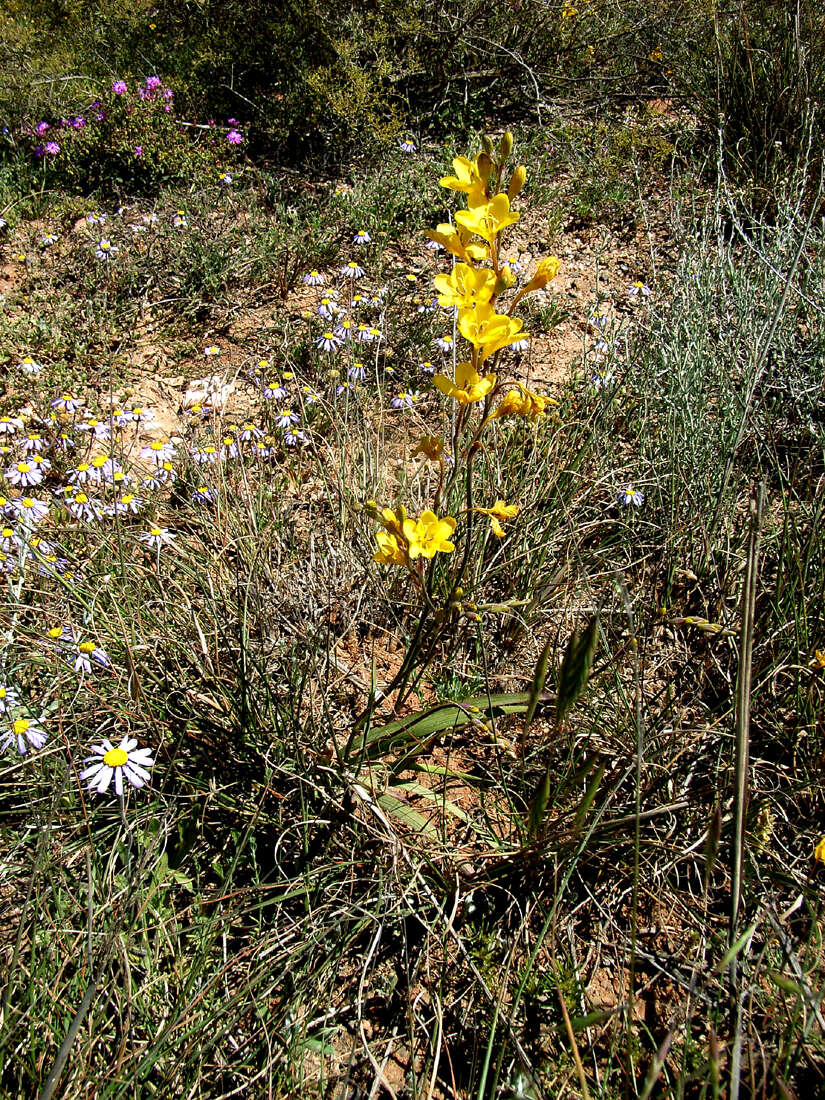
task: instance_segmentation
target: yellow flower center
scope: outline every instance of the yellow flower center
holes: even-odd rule
[[[110,750],[106,752],[103,758],[104,764],[111,768],[122,767],[128,760],[128,754],[122,749],[118,747]]]
[[[23,719],[18,719],[13,722],[12,728],[15,736],[19,736],[25,734],[30,726],[30,721]]]
[[[79,652],[86,654],[90,654],[94,652],[95,647],[94,643],[86,641],[88,642],[83,642],[78,645]]]

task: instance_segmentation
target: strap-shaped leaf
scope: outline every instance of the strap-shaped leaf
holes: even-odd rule
[[[487,721],[506,716],[525,713],[531,694],[524,692],[473,697],[459,702],[447,702],[409,716],[369,730],[349,748],[349,759],[360,756],[373,761],[391,753],[406,752],[414,755],[424,750],[436,736],[446,730],[460,727],[476,721]],[[540,701],[546,703],[552,701],[552,695],[543,692]]]
[[[534,717],[539,700],[543,691],[546,678],[548,661],[552,647],[552,640],[548,640],[539,657],[530,689],[527,710],[525,715],[523,735],[526,739],[527,730]]]
[[[569,641],[559,673],[556,712],[556,723],[560,725],[585,687],[591,670],[598,640],[598,614],[590,622],[582,634],[575,632]]]

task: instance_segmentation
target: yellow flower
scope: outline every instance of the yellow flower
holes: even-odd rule
[[[448,252],[469,263],[486,259],[489,253],[487,246],[469,242],[472,234],[462,229],[457,229],[448,223],[440,223],[436,230],[427,230],[426,235],[432,240],[442,245]]]
[[[435,277],[434,285],[438,293],[438,303],[445,308],[456,306],[462,308],[471,308],[476,304],[489,302],[495,291],[496,278],[493,272],[486,268],[476,268],[463,263],[458,263],[454,267],[450,275],[442,274]]]
[[[456,175],[440,178],[440,185],[458,192],[465,193],[483,202],[486,197],[486,189],[491,167],[491,162],[488,154],[481,151],[472,162],[466,157],[460,156],[454,159],[452,163]]]
[[[520,214],[510,211],[510,201],[507,194],[500,192],[489,201],[473,202],[473,195],[468,196],[469,209],[456,211],[455,218],[458,225],[470,233],[481,237],[491,245],[503,229],[519,220]]]
[[[541,261],[533,277],[521,290],[514,301],[513,305],[525,295],[545,287],[557,274],[561,266],[561,261],[553,255]]]
[[[421,438],[416,449],[413,453],[412,457],[416,457],[420,454],[432,461],[441,461],[444,456],[445,447],[443,438],[439,435],[424,435]]]
[[[448,540],[456,526],[455,518],[448,516],[440,519],[431,511],[425,510],[417,521],[406,520],[403,525],[403,533],[407,543],[409,559],[419,557],[432,558],[438,552],[450,553],[455,549],[454,544]]]
[[[814,860],[825,863],[825,837],[823,837],[816,846],[814,852]]]
[[[825,651],[817,649],[813,658],[810,663],[811,668],[817,671],[822,671],[825,667]]]
[[[495,314],[490,306],[480,306],[474,310],[460,311],[458,325],[460,333],[481,352],[480,361],[484,362],[490,355],[501,348],[524,338],[521,320],[504,315]]]
[[[479,375],[471,363],[464,361],[456,365],[454,382],[448,376],[441,374],[436,375],[433,380],[440,392],[464,405],[484,400],[496,384],[496,376],[492,374]]]
[[[487,509],[478,507],[474,509],[476,512],[487,515],[490,519],[493,532],[497,537],[503,537],[505,533],[500,521],[504,519],[510,519],[516,516],[520,508],[516,505],[507,505],[504,500],[498,498],[492,508]]]
[[[493,413],[491,418],[499,418],[509,416],[515,416],[528,419],[536,419],[544,416],[546,408],[558,404],[553,399],[535,393],[520,385],[518,389],[509,391]]]
[[[396,535],[385,531],[379,531],[376,535],[376,540],[380,549],[375,554],[373,560],[380,564],[392,564],[403,565],[407,563],[403,548],[399,543]]]

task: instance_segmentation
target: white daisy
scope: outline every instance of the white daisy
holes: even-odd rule
[[[92,751],[97,755],[87,758],[83,762],[91,765],[80,774],[80,781],[89,780],[88,787],[103,795],[110,786],[113,776],[115,792],[118,797],[123,797],[124,789],[123,779],[124,775],[133,787],[142,788],[150,778],[150,768],[155,764],[150,749],[137,749],[137,738],[123,737],[118,747],[114,747],[108,739],[103,739],[102,744],[98,746],[92,746]]]
[[[15,745],[21,755],[26,755],[29,745],[36,749],[40,749],[45,743],[48,735],[39,727],[39,720],[18,718],[12,722],[10,728],[5,731],[5,735],[0,743],[0,752],[5,752],[10,746]]]

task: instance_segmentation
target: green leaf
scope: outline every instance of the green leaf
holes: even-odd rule
[[[556,710],[556,722],[560,725],[584,689],[590,674],[598,640],[598,614],[589,623],[582,635],[575,631],[569,642],[559,671]]]
[[[376,801],[385,812],[394,816],[403,824],[417,832],[436,835],[436,831],[430,822],[420,813],[406,803],[385,792],[377,795]]]
[[[437,792],[412,780],[400,783],[393,783],[391,790],[405,790],[434,802],[446,812],[466,823],[472,822],[470,816],[463,810]]]

